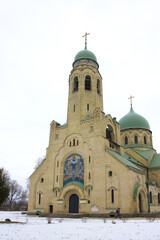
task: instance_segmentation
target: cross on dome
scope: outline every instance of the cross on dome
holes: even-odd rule
[[[128,99],[130,99],[130,104],[132,109],[132,99],[135,97],[131,95],[130,96]]]
[[[91,34],[86,32],[84,36],[81,37],[85,37],[85,48],[87,51],[87,35]]]

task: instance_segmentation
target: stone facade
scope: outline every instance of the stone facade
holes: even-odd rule
[[[108,213],[120,207],[122,213],[134,213],[152,211],[160,211],[160,171],[159,167],[149,169],[150,164],[156,152],[153,148],[151,131],[140,129],[131,129],[120,131],[120,124],[110,114],[106,116],[103,110],[103,99],[102,78],[99,72],[97,61],[86,56],[75,61],[69,79],[69,89],[68,106],[67,123],[61,125],[55,121],[51,122],[49,144],[46,153],[46,158],[30,177],[30,186],[28,212],[34,213],[38,211],[45,213],[67,213],[71,212],[88,213]],[[139,142],[135,144],[135,136],[139,138]],[[146,138],[147,143],[144,147],[144,137]],[[125,138],[127,135],[128,141],[126,145]],[[153,198],[148,200],[149,196]]]

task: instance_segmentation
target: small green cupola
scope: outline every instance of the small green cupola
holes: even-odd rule
[[[97,59],[94,53],[86,49],[85,49],[81,51],[76,54],[74,61],[76,61],[82,59],[89,59],[94,61],[97,62]]]
[[[120,128],[121,132],[122,130],[133,129],[145,129],[150,131],[150,126],[147,120],[142,116],[134,112],[133,107],[132,109],[132,105],[131,104],[131,108],[128,114],[127,114],[119,120]]]
[[[89,34],[85,33],[84,38],[85,36],[85,46],[84,50],[79,51],[76,55],[74,59],[73,66],[74,67],[78,65],[83,65],[81,64],[91,65],[95,66],[98,70],[99,66],[98,62],[97,64],[97,59],[94,53],[88,50],[87,47],[87,35]]]

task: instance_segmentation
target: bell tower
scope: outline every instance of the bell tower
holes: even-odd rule
[[[88,50],[87,49],[87,32],[84,36],[85,38],[85,48],[81,51],[76,54],[74,61],[72,66],[73,66],[71,73],[69,77],[69,88],[68,105],[68,109],[67,120],[68,124],[77,124],[82,120],[86,118],[92,118],[94,112],[98,107],[103,112],[103,99],[102,82],[102,78],[99,72],[99,66],[95,54]]]

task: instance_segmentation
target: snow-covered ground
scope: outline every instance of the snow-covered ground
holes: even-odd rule
[[[51,224],[48,224],[47,218],[44,218],[22,215],[21,212],[6,212],[0,211],[0,221],[4,221],[7,217],[13,221],[18,221],[26,223],[24,224],[0,224],[0,240],[64,240],[116,240],[120,239],[127,240],[160,240],[160,220],[156,220],[152,221],[146,219],[140,220],[130,220],[122,221],[124,220],[94,219],[51,219]]]

